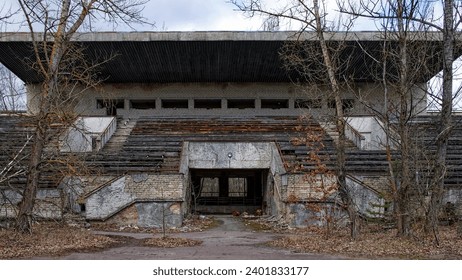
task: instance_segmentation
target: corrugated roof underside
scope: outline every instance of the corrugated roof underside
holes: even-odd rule
[[[279,56],[276,50],[280,47],[281,42],[241,42],[237,44],[229,41],[209,42],[172,42],[116,42],[92,43],[87,47],[92,50],[91,58],[99,60],[105,56],[116,55],[114,59],[109,60],[105,66],[105,77],[100,77],[109,82],[180,82],[184,83],[189,82],[287,82],[287,75],[280,65]]]
[[[304,64],[305,69],[294,69],[287,71],[284,67],[281,51],[284,41],[255,41],[247,40],[245,41],[91,41],[80,42],[88,63],[96,65],[102,63],[98,72],[98,77],[108,83],[159,83],[232,82],[240,83],[257,82],[285,83],[295,81],[305,82],[307,78],[299,74],[320,75],[313,80],[325,79],[325,74],[321,65],[309,62],[316,60],[322,63],[321,54],[317,42],[311,41],[307,42],[310,54],[305,53],[308,62]],[[343,78],[347,77],[359,82],[377,81],[377,77],[382,77],[382,64],[378,63],[382,55],[381,41],[371,41],[363,42],[351,41],[346,43],[337,61],[340,69],[337,74]],[[36,83],[41,81],[40,75],[34,71],[34,57],[30,42],[0,42],[0,62],[4,64],[26,83]],[[417,76],[416,80],[426,81],[441,69],[440,49],[436,42],[429,50],[426,58],[427,66],[416,71]],[[391,65],[387,72],[393,77],[396,70]]]

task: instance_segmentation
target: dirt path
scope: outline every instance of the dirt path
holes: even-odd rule
[[[114,260],[127,259],[231,259],[285,259],[341,259],[338,256],[298,253],[270,247],[263,245],[266,242],[274,239],[281,235],[272,233],[254,232],[247,228],[243,223],[241,219],[230,216],[217,216],[216,218],[220,224],[218,227],[202,232],[195,232],[168,234],[171,236],[202,240],[203,242],[200,246],[190,247],[166,248],[155,248],[142,245],[142,239],[150,238],[153,234],[137,233],[107,232],[95,232],[98,234],[123,236],[128,237],[126,242],[120,246],[93,253],[74,253],[59,258],[62,259],[86,259],[110,259]]]

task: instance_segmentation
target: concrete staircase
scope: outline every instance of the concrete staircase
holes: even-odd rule
[[[333,139],[335,144],[338,145],[339,134],[337,130],[336,125],[334,122],[320,122],[320,124],[327,134]],[[346,138],[345,146],[346,150],[357,150],[359,149],[352,140],[347,137]]]
[[[117,128],[111,138],[106,144],[103,149],[104,152],[108,154],[116,154],[120,152],[125,144],[131,132],[135,126],[136,124],[136,120],[130,119],[119,119],[117,123]]]

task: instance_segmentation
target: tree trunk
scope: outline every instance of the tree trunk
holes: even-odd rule
[[[412,175],[410,169],[411,164],[410,151],[408,119],[411,114],[412,106],[409,106],[408,93],[409,88],[408,83],[409,74],[408,55],[408,23],[404,19],[405,4],[402,0],[398,0],[396,13],[397,15],[398,33],[399,53],[398,69],[399,73],[399,79],[397,87],[397,92],[400,97],[399,120],[399,128],[401,161],[400,166],[400,183],[398,186],[397,201],[395,201],[397,218],[397,225],[398,235],[405,236],[410,235],[411,223],[411,215],[410,211],[411,195],[410,191]]]
[[[32,148],[28,167],[26,187],[24,191],[22,200],[19,206],[19,211],[17,219],[17,229],[23,233],[31,233],[32,231],[33,211],[35,203],[36,194],[38,189],[40,172],[40,166],[42,159],[42,155],[46,137],[46,128],[42,120],[39,119],[35,131],[35,136],[33,140]]]
[[[453,24],[454,18],[453,14],[454,0],[444,0],[444,7],[443,50],[444,59],[443,63],[443,79],[442,106],[440,118],[439,134],[436,140],[437,148],[434,171],[434,179],[431,188],[431,196],[426,215],[425,228],[425,232],[436,234],[438,231],[438,218],[442,203],[442,199],[444,190],[444,180],[446,173],[446,158],[448,142],[451,130],[451,120],[453,101],[452,90],[454,51],[454,29]]]
[[[350,236],[352,239],[356,239],[359,233],[359,223],[356,208],[346,183],[345,152],[345,144],[346,140],[345,131],[345,120],[339,84],[334,70],[335,68],[332,61],[326,41],[324,37],[324,28],[322,24],[318,0],[313,0],[313,7],[316,24],[316,31],[318,39],[320,43],[324,63],[327,70],[328,76],[335,101],[336,107],[336,129],[339,134],[337,146],[337,179],[339,186],[339,191],[342,201],[346,208],[350,219]]]
[[[71,0],[63,0],[62,4],[60,22],[56,33],[54,37],[53,46],[49,58],[49,64],[43,69],[45,78],[43,84],[43,88],[37,97],[39,100],[39,111],[36,118],[35,138],[33,144],[28,167],[27,180],[26,186],[23,195],[22,200],[19,206],[19,211],[17,221],[17,228],[20,232],[27,233],[32,233],[32,228],[33,212],[39,183],[42,159],[45,147],[47,143],[47,133],[50,121],[49,116],[52,101],[59,97],[59,85],[58,74],[61,61],[66,49],[65,38],[66,27],[69,16]],[[37,52],[36,57],[40,56]]]

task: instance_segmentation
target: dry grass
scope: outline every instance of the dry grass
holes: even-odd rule
[[[453,227],[442,227],[440,230],[440,243],[438,247],[431,237],[427,237],[419,238],[415,236],[405,238],[401,237],[397,237],[395,230],[382,230],[378,231],[370,230],[366,230],[362,232],[358,240],[352,241],[349,237],[348,230],[345,229],[336,231],[327,236],[323,231],[318,228],[291,231],[291,233],[286,237],[270,242],[269,245],[293,250],[297,252],[304,252],[328,254],[358,259],[462,259],[462,240],[457,237],[456,229]]]
[[[115,245],[118,242],[114,239],[106,236],[95,235],[84,229],[65,226],[54,223],[44,223],[33,226],[33,234],[22,234],[17,232],[12,229],[0,229],[0,259],[25,259],[38,256],[57,256],[76,251],[95,251]]]
[[[147,239],[144,241],[144,245],[155,247],[171,248],[182,247],[188,247],[197,246],[203,243],[202,242],[201,240],[197,240],[184,238],[170,237],[161,237],[159,238],[155,238]]]
[[[176,228],[167,228],[166,233],[192,232],[203,231],[217,226],[217,220],[211,217],[205,217],[201,218],[198,216],[192,216],[184,219],[182,227]],[[95,222],[90,225],[92,230],[104,231],[119,232],[142,233],[162,233],[162,228],[151,228],[139,227],[135,225],[123,226],[118,225],[105,222]]]

